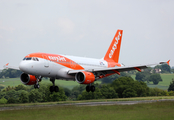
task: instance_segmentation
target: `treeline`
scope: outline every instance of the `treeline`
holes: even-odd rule
[[[167,91],[156,88],[149,88],[146,84],[146,83],[133,80],[131,77],[120,77],[116,79],[111,83],[109,84],[95,84],[96,88],[96,92],[86,92],[85,87],[87,86],[83,85],[80,85],[75,87],[71,90],[70,90],[66,88],[61,88],[60,86],[60,91],[56,93],[56,92],[51,93],[48,88],[52,85],[50,84],[41,84],[39,89],[34,89],[34,87],[33,86],[29,86],[19,85],[15,87],[9,87],[9,86],[4,89],[0,91],[0,103],[2,104],[9,103],[25,103],[46,102],[62,101],[71,100],[81,100],[100,99],[104,99],[121,98],[136,97],[157,96],[165,96],[174,95],[174,91]],[[171,84],[174,84],[174,82],[171,82]],[[174,86],[174,85],[170,85],[173,86]]]
[[[49,87],[52,85],[50,84],[42,84],[39,89],[34,89],[34,87],[32,86],[27,86],[27,87],[23,85],[19,85],[15,87],[11,87],[9,86],[5,88],[6,89],[0,91],[0,103],[27,103],[44,102],[48,102],[61,101],[65,101],[67,98],[63,89],[61,87],[57,93],[55,92],[51,93],[49,90]]]
[[[14,78],[21,77],[19,76],[23,73],[19,70],[9,69],[3,69],[1,73],[0,71],[0,78],[4,78],[2,79],[9,78]]]
[[[163,81],[160,74],[159,73],[151,72],[149,71],[152,71],[151,68],[147,68],[149,69],[146,69],[142,72],[137,72],[136,75],[135,79],[138,81],[147,82],[147,83],[152,82],[154,82],[152,83],[156,85],[161,81]]]

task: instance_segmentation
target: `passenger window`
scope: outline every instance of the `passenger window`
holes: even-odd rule
[[[22,59],[25,60],[26,60],[26,58]]]

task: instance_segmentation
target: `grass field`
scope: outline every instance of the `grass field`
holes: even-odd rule
[[[120,105],[100,106],[75,106],[71,105],[67,106],[54,106],[26,108],[18,110],[12,110],[0,111],[0,119],[3,120],[49,120],[57,119],[64,120],[117,120],[115,119],[121,120],[119,119],[128,120],[173,120],[174,118],[174,113],[173,115],[174,107],[174,102],[168,101],[166,102],[146,103],[142,104],[130,105]]]
[[[161,83],[160,81],[158,85],[154,85],[153,82],[151,82],[147,83],[148,87],[155,88],[155,87],[165,90],[167,90],[169,86],[171,81],[172,81],[172,78],[174,78],[174,74],[160,74],[163,81]],[[130,76],[134,79],[135,79],[135,75]]]

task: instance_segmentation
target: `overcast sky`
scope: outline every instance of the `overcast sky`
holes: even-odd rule
[[[155,63],[163,61],[171,60],[170,65],[174,67],[174,0],[100,0],[0,0],[0,68],[8,62],[14,66],[18,66],[20,62],[28,53],[41,52],[57,54],[63,54],[87,57],[96,58],[103,58],[118,28],[123,30],[123,35],[119,62],[128,65]]]

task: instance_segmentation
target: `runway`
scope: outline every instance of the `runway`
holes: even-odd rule
[[[159,100],[149,100],[135,101],[114,101],[100,102],[91,102],[79,103],[65,104],[59,104],[62,105],[68,105],[83,106],[91,106],[106,105],[132,105],[142,103],[150,103],[155,102],[170,101],[174,101],[174,99],[161,99]]]
[[[0,111],[10,110],[14,110],[27,109],[33,109],[37,107],[46,107],[61,106],[72,106],[70,105],[77,106],[93,106],[108,105],[131,105],[143,103],[150,103],[157,102],[170,101],[174,101],[174,99],[161,99],[159,100],[150,100],[134,101],[114,101],[98,102],[89,102],[79,103],[75,103],[59,104],[43,105],[37,105],[27,106],[23,106],[7,107],[0,107]]]

